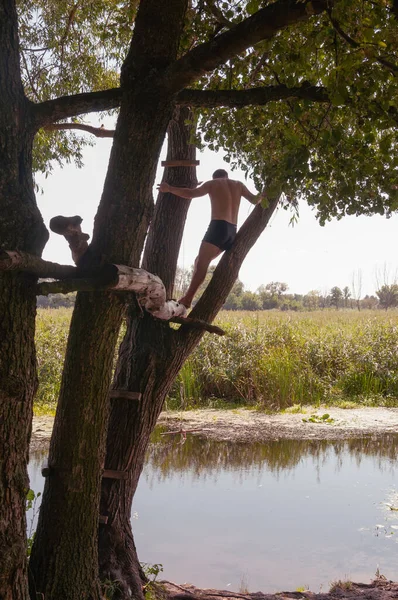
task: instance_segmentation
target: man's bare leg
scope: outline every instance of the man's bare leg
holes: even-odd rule
[[[223,252],[216,246],[207,242],[202,242],[199,251],[199,253],[195,261],[193,276],[186,294],[178,301],[187,308],[190,308],[194,297],[201,284],[205,279],[210,262]]]

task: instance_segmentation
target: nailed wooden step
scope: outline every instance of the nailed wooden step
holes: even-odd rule
[[[107,524],[108,520],[108,516],[106,516],[100,515],[99,518],[99,523],[102,524]]]
[[[109,398],[114,399],[140,400],[142,396],[143,395],[139,392],[130,391],[126,390],[118,390],[114,389],[109,391]]]
[[[46,459],[45,461],[43,461],[41,469],[41,473],[43,477],[48,477],[51,473],[51,468],[49,467],[48,462]]]
[[[193,166],[197,166],[201,163],[200,162],[199,160],[164,160],[166,161],[161,161],[161,166],[166,167],[182,167]]]
[[[105,478],[109,479],[126,480],[128,477],[128,472],[126,471],[110,470],[104,469],[103,472],[102,477]]]
[[[50,466],[47,459],[43,461],[41,469],[41,473],[44,478],[48,477],[55,474],[56,473],[65,473],[69,471],[69,470],[70,469],[57,467],[53,465]]]

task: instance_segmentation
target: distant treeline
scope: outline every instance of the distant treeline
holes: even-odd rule
[[[224,305],[225,310],[245,310],[249,311],[268,310],[297,311],[313,311],[323,309],[353,309],[358,310],[381,309],[387,310],[398,306],[398,284],[394,283],[381,285],[374,295],[366,295],[362,298],[353,290],[347,286],[342,288],[335,286],[325,293],[318,290],[312,290],[305,294],[288,293],[288,285],[283,282],[272,282],[261,286],[254,292],[246,290],[242,282],[237,280]],[[41,308],[56,308],[73,306],[76,298],[76,293],[70,293],[66,295],[60,294],[52,294],[38,297],[37,305]],[[183,295],[189,283],[191,274],[188,270],[179,269],[177,272],[174,296],[179,297]],[[214,268],[211,268],[198,293],[196,300],[200,297],[211,278]]]
[[[37,301],[37,308],[68,308],[74,306],[76,298],[76,292],[66,294],[50,294],[47,296],[38,296]]]
[[[398,285],[385,285],[376,291],[376,295],[367,295],[362,298],[353,298],[348,287],[342,289],[337,286],[333,287],[329,292],[323,293],[317,290],[312,290],[305,294],[295,294],[287,293],[288,287],[286,283],[274,282],[260,286],[256,292],[245,291],[242,283],[238,281],[238,284],[227,298],[224,308],[228,310],[247,310],[251,311],[276,309],[284,311],[313,311],[321,309],[353,309],[357,310],[380,309],[388,309],[398,306]]]
[[[357,274],[354,278],[352,289],[347,286],[343,288],[336,286],[325,292],[317,290],[312,290],[305,294],[288,293],[288,284],[283,282],[271,282],[261,286],[254,292],[246,290],[244,284],[238,279],[235,283],[224,305],[225,310],[243,310],[252,311],[277,309],[284,311],[311,311],[330,308],[339,309],[343,308],[360,310],[367,309],[385,309],[398,307],[398,283],[380,285],[375,295],[361,297],[361,275]],[[184,293],[189,283],[191,276],[191,271],[179,268],[176,275],[175,288],[175,296],[178,297]],[[200,297],[212,277],[215,267],[211,267],[199,291],[196,300]]]

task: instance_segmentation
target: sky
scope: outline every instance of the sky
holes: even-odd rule
[[[322,227],[318,223],[312,210],[302,200],[298,224],[290,225],[291,213],[281,209],[274,214],[268,226],[244,262],[239,276],[246,289],[254,291],[261,285],[273,281],[286,282],[290,293],[304,294],[311,290],[319,290],[323,295],[334,286],[352,288],[353,276],[358,284],[358,271],[362,282],[361,296],[373,294],[382,283],[392,283],[397,279],[398,269],[397,243],[398,225],[398,213],[389,219],[379,216],[348,216],[339,221],[334,220]],[[37,181],[42,191],[37,194],[38,204],[47,227],[51,217],[61,214],[67,216],[78,214],[83,218],[82,230],[91,235],[94,218],[101,195],[112,143],[112,139],[98,139],[93,147],[86,147],[83,152],[84,167],[80,170],[72,163],[61,168],[56,166],[48,178],[38,174]],[[210,219],[210,205],[208,197],[193,199],[189,212],[178,264],[185,268],[191,268]],[[206,150],[198,153],[199,164],[197,177],[200,182],[210,179],[215,168],[226,168],[231,178],[244,180],[244,174],[238,170],[231,172],[229,164],[223,162],[223,152],[216,153]],[[45,259],[64,264],[72,264],[69,248],[63,237],[51,233],[43,255]],[[239,227],[254,207],[242,198],[238,225]],[[161,182],[163,168],[159,166],[156,182]],[[245,184],[254,192],[254,185],[249,179]],[[166,154],[164,147],[161,159]],[[153,194],[156,199],[156,187]]]

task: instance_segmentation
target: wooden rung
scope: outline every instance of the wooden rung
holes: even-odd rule
[[[136,400],[140,400],[142,395],[140,392],[134,392],[126,390],[110,390],[109,394],[109,398],[114,399],[123,399]]]
[[[103,524],[107,524],[108,520],[108,516],[104,516],[100,515],[99,518],[99,523]]]
[[[193,166],[197,166],[201,163],[200,162],[199,160],[164,160],[166,161],[161,161],[161,166],[166,167],[182,167]]]
[[[108,470],[104,469],[103,472],[102,476],[103,478],[112,479],[125,480],[129,477],[127,471]]]
[[[48,464],[48,461],[46,460],[42,462],[41,473],[43,477],[47,477],[51,474],[51,470]]]

